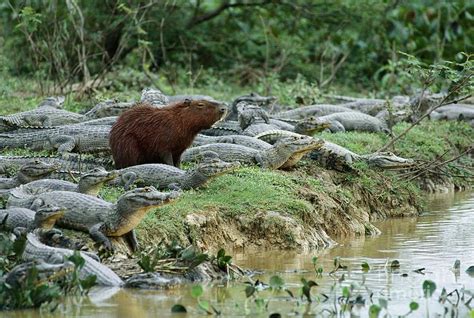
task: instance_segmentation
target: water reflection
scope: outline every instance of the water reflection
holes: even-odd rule
[[[471,227],[474,222],[474,193],[439,195],[432,198],[426,213],[419,217],[392,219],[376,224],[383,234],[377,237],[361,237],[342,240],[337,247],[317,253],[306,253],[271,251],[264,252],[252,251],[234,254],[234,261],[241,266],[263,270],[265,274],[255,277],[267,282],[272,275],[279,274],[296,293],[302,277],[309,279],[315,279],[312,257],[317,256],[326,273],[333,268],[334,257],[340,257],[342,263],[348,266],[343,285],[348,287],[351,283],[365,281],[365,286],[360,288],[374,293],[374,299],[381,297],[389,300],[389,308],[392,315],[404,314],[408,312],[408,303],[414,299],[420,302],[421,307],[415,316],[423,316],[422,310],[426,309],[422,296],[421,283],[427,279],[434,280],[439,287],[445,287],[449,291],[464,288],[474,290],[474,280],[464,272],[467,267],[474,264],[474,232]],[[60,311],[47,317],[77,316],[88,317],[161,317],[171,316],[170,309],[176,303],[184,304],[191,312],[191,316],[201,316],[202,312],[198,311],[196,302],[190,295],[190,286],[165,291],[121,290],[102,289],[91,292],[91,297],[71,300],[64,306],[68,312]],[[227,317],[254,313],[245,302],[244,284],[240,283],[217,284],[205,286],[205,299],[210,301]],[[311,313],[315,305],[298,306],[294,300],[289,300],[286,294],[273,295],[265,294],[272,299],[269,304],[270,311],[261,315],[265,317],[272,312],[301,315],[305,312]],[[317,280],[320,285],[315,290],[315,294],[328,293],[335,280],[325,274],[322,279]],[[39,317],[38,311],[23,311],[12,313],[8,313],[8,317]],[[385,265],[394,259],[400,260],[401,268],[391,271]],[[430,313],[437,311],[442,313],[442,309],[437,302],[429,302]],[[451,269],[456,259],[461,260],[461,270],[457,275]],[[361,265],[365,260],[372,269],[366,275],[362,272]],[[359,311],[362,316],[367,316],[367,306]],[[433,298],[437,298],[440,292],[439,288]],[[418,273],[413,271],[422,268]]]

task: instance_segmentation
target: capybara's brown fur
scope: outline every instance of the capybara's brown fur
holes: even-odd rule
[[[190,146],[194,138],[201,130],[209,128],[225,114],[227,108],[216,102],[205,100],[186,100],[173,103],[161,108],[154,107],[148,104],[138,104],[122,114],[112,128],[110,133],[109,142],[116,168],[122,168],[134,165],[149,163],[162,163],[178,167],[180,163],[180,157],[184,150]]]

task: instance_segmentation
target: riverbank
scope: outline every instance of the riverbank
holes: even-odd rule
[[[472,185],[465,177],[473,169],[473,161],[468,155],[460,160],[465,170],[449,166],[446,171],[455,170],[457,177],[431,173],[415,178],[402,172],[374,170],[360,163],[354,172],[342,173],[322,168],[310,159],[303,160],[293,171],[272,171],[251,167],[245,167],[212,180],[203,188],[187,191],[175,203],[152,211],[141,223],[137,229],[139,240],[144,248],[150,248],[160,242],[177,241],[184,246],[191,244],[214,252],[223,247],[229,250],[247,248],[309,249],[331,247],[339,237],[367,235],[375,235],[381,232],[372,223],[388,218],[418,215],[423,206],[425,193],[434,191],[442,192],[465,189]],[[424,122],[419,126],[414,128],[408,136],[397,143],[395,151],[402,157],[417,159],[420,163],[433,160],[440,156],[447,160],[469,147],[474,130],[464,123],[452,122]],[[324,134],[317,136],[337,143],[359,153],[370,153],[378,149],[387,141],[388,137],[382,134],[356,133]],[[103,192],[104,197],[112,201],[123,192],[120,188],[106,188]],[[408,124],[401,124],[394,127],[395,134],[402,131]]]

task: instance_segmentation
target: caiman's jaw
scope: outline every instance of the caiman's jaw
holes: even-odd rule
[[[25,175],[33,177],[38,177],[49,174],[59,169],[60,165],[56,163],[52,164],[49,164],[41,161],[35,160],[35,161],[29,164],[27,164],[20,168],[20,171]]]
[[[157,190],[153,187],[146,187],[142,188],[138,188],[127,192],[118,200],[121,201],[125,200],[130,206],[130,208],[137,207],[155,207],[163,205],[171,202],[175,199],[179,197],[181,193],[177,191],[169,192],[161,192]]]
[[[210,162],[204,162],[200,163],[196,169],[205,176],[208,177],[217,176],[236,169],[240,167],[240,163],[238,162],[226,162],[219,159],[214,159]]]
[[[40,227],[43,229],[49,230],[53,228],[57,220],[64,216],[66,209],[62,207],[58,207],[47,206],[43,207],[42,207],[36,212],[35,217],[35,226]]]
[[[369,166],[372,166],[384,169],[401,169],[411,167],[415,165],[415,161],[412,159],[406,159],[395,155],[391,153],[381,153],[374,155],[374,157],[368,159]]]
[[[308,136],[295,136],[293,137],[286,137],[279,140],[278,143],[284,143],[288,149],[290,149],[294,152],[299,152],[304,151],[315,150],[321,148],[325,142],[321,139],[319,139]]]

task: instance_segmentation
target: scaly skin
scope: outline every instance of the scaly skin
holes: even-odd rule
[[[329,129],[333,132],[356,131],[377,132],[381,132],[390,133],[387,126],[384,122],[377,118],[366,114],[354,112],[342,112],[320,117],[318,118],[323,122],[331,123]]]
[[[344,112],[353,111],[352,109],[338,105],[321,104],[319,105],[313,105],[300,107],[293,109],[277,113],[272,116],[276,119],[283,119],[281,120],[290,119],[304,119],[312,116],[316,116],[318,117],[340,112]]]
[[[67,275],[74,271],[74,264],[71,262],[65,262],[58,264],[50,264],[41,259],[39,259],[17,265],[0,280],[6,283],[13,288],[18,289],[27,288],[28,284],[30,284],[32,270],[34,270],[37,276],[33,282],[35,286],[62,279]]]
[[[260,96],[259,94],[255,93],[250,93],[250,94],[237,97],[232,103],[231,106],[231,110],[227,118],[227,119],[232,120],[236,120],[238,115],[238,105],[242,103],[245,103],[260,106],[267,106],[275,102],[276,101],[276,97],[272,96],[264,97],[266,96]]]
[[[183,161],[196,161],[200,154],[207,151],[214,152],[223,160],[229,162],[236,161],[245,164],[259,164],[262,168],[277,169],[281,167],[288,168],[292,166],[297,162],[296,158],[300,157],[300,153],[320,147],[322,143],[318,140],[308,136],[302,136],[298,135],[297,137],[285,138],[281,140],[271,147],[263,150],[258,150],[243,146],[234,144],[217,143],[200,146],[187,149],[183,154]]]
[[[218,136],[233,135],[237,135],[242,133],[242,131],[238,122],[236,121],[224,121],[222,122],[218,122],[216,123],[209,129],[202,130],[201,133],[202,134],[210,136]]]
[[[411,159],[406,159],[395,155],[391,153],[376,153],[364,155],[359,155],[343,147],[333,143],[325,141],[323,145],[318,149],[311,151],[310,156],[312,159],[318,161],[323,167],[343,172],[352,171],[352,164],[357,161],[365,161],[371,168],[388,169],[403,169],[414,165],[414,161]],[[282,130],[274,130],[272,131],[268,131],[256,136],[256,138],[266,141],[272,144],[285,137],[293,137],[297,134]]]
[[[103,125],[86,125],[76,124],[74,125],[56,127],[51,129],[39,129],[34,132],[13,132],[0,134],[0,149],[9,148],[27,148],[33,150],[56,150],[62,153],[74,151],[84,153],[105,152],[109,151],[108,138],[111,127]]]
[[[172,185],[184,190],[201,186],[212,178],[238,168],[240,165],[235,162],[227,162],[223,161],[218,158],[206,158],[194,167],[188,170],[184,170],[171,166],[163,164],[146,164],[133,166],[122,169],[118,171],[120,176],[116,179],[114,183],[124,185],[126,190],[133,184],[137,184],[140,186],[152,185],[159,189],[169,189]]]
[[[33,110],[13,114],[4,116],[0,116],[0,132],[5,132],[24,127],[50,127],[71,124],[78,123],[84,120],[86,116],[53,107],[49,105],[54,101],[52,100],[45,100],[39,107]]]
[[[117,100],[107,100],[102,102],[101,102],[96,105],[85,114],[86,118],[89,120],[104,118],[114,116],[118,116],[124,112],[132,107],[136,102],[120,102]]]
[[[0,178],[0,189],[10,189],[29,182],[40,179],[49,175],[60,167],[56,164],[50,164],[42,161],[36,160],[29,163],[27,163],[21,166],[15,177],[11,178]]]
[[[236,144],[255,149],[260,150],[267,149],[271,147],[271,145],[254,137],[241,135],[212,136],[209,136],[198,134],[193,142],[192,146],[195,147],[208,144],[217,143],[229,143]]]
[[[15,207],[0,210],[0,222],[3,229],[10,231],[20,228],[24,228],[28,231],[31,231],[37,228],[41,228],[47,230],[52,229],[57,220],[64,215],[65,209],[63,208],[46,205],[39,208],[36,212],[27,208]]]
[[[106,182],[110,181],[118,176],[118,171],[112,171],[109,172],[101,168],[97,168],[92,170],[80,177],[78,184],[62,180],[52,179],[44,179],[31,182],[20,186],[12,190],[9,195],[7,202],[7,207],[30,207],[37,195],[47,192],[56,191],[68,191],[81,193],[97,197],[100,190]]]
[[[64,216],[56,222],[58,226],[82,231],[89,233],[93,239],[100,243],[104,244],[106,249],[112,250],[112,246],[108,236],[115,236],[119,237],[123,236],[133,251],[137,251],[138,245],[133,230],[148,212],[152,209],[170,202],[179,196],[179,192],[163,193],[158,191],[154,187],[138,188],[127,192],[120,196],[116,204],[110,203],[95,197],[79,193],[64,191],[55,191],[38,194],[31,207],[34,211],[39,206],[46,204],[62,206],[66,208],[66,212]]]
[[[49,263],[62,263],[66,257],[70,257],[74,254],[73,250],[62,248],[48,246],[42,243],[40,239],[42,235],[40,230],[35,230],[35,231],[27,234],[27,242],[22,257],[26,261],[33,261],[38,259],[42,259]],[[83,267],[79,270],[79,276],[81,279],[85,279],[92,275],[96,275],[96,284],[104,286],[123,286],[123,281],[114,272],[104,265],[95,260],[83,252],[79,252],[85,262]]]
[[[160,90],[152,88],[145,88],[142,90],[140,102],[143,103],[149,103],[150,105],[157,106],[157,107],[164,106],[170,103],[169,98],[160,91]]]
[[[96,168],[113,168],[113,162],[111,158],[97,158],[91,159],[78,155],[68,154],[67,158],[52,156],[0,156],[0,175],[11,176],[23,165],[32,163],[35,161],[41,161],[45,163],[57,165],[59,166],[58,173],[52,173],[50,178],[58,178],[63,179],[70,170],[74,175],[78,175],[82,174],[86,171],[92,170]]]

